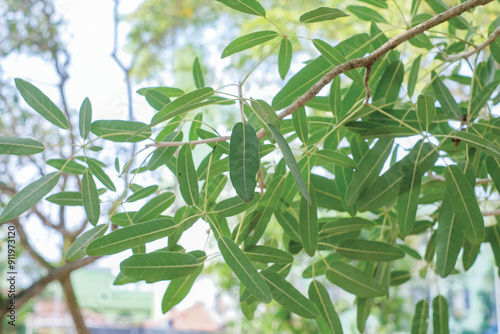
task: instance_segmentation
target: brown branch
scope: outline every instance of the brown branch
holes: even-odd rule
[[[467,58],[476,53],[477,53],[495,41],[498,36],[500,36],[500,27],[497,27],[489,36],[486,40],[474,49],[469,51],[460,53],[455,55],[447,55],[444,51],[442,54],[443,58],[447,61],[452,62],[458,60],[462,58]]]
[[[70,272],[59,279],[65,296],[67,306],[69,310],[73,320],[77,334],[91,334],[87,328],[75,295],[73,286],[72,285],[70,277]]]
[[[372,69],[372,65],[368,65],[366,68],[366,70],[364,80],[364,85],[366,93],[365,106],[369,104],[369,100],[371,96],[371,93],[369,85],[369,77],[371,73]]]
[[[488,212],[482,212],[482,215],[485,216],[499,216],[500,214],[500,209],[498,210],[496,210]]]

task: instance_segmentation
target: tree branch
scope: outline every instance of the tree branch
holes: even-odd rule
[[[486,40],[474,49],[469,51],[460,53],[455,55],[447,55],[444,51],[443,54],[443,58],[447,61],[451,62],[456,61],[463,58],[467,58],[476,53],[477,53],[495,41],[498,36],[500,36],[500,27],[497,27],[489,36]]]

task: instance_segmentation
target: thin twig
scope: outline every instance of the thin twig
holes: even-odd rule
[[[486,40],[474,49],[469,51],[460,53],[455,55],[447,55],[444,51],[442,54],[443,58],[447,61],[452,62],[463,58],[467,58],[476,53],[477,53],[495,41],[498,36],[500,36],[500,27],[497,27],[489,36]]]
[[[212,143],[230,140],[230,136],[220,136],[222,137],[217,137],[200,140],[193,141],[189,141],[188,143],[193,146],[194,145],[196,145],[208,143]],[[151,147],[166,147],[181,146],[185,144],[185,142],[160,142],[158,143],[146,145],[146,148]]]
[[[369,100],[371,96],[371,93],[369,85],[369,77],[372,69],[372,65],[368,65],[366,68],[366,70],[364,80],[364,85],[366,93],[366,95],[365,106],[369,105]]]
[[[499,216],[500,214],[500,210],[493,210],[495,211],[486,212],[482,212],[482,215],[485,216]]]

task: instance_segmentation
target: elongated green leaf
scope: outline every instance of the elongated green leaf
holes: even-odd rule
[[[285,264],[293,262],[293,256],[289,253],[285,251],[276,248],[265,246],[249,246],[244,249],[245,255],[252,261],[262,262],[267,263],[271,262],[272,263],[281,263]]]
[[[16,194],[11,199],[1,213],[0,218],[0,223],[6,222],[20,215],[29,209],[38,202],[54,188],[59,180],[60,176],[60,173],[55,172],[46,175],[28,185]]]
[[[318,8],[301,15],[299,19],[301,23],[312,23],[324,21],[329,20],[334,20],[338,18],[349,16],[337,8],[323,7]]]
[[[360,297],[370,298],[373,297],[385,295],[385,290],[368,273],[350,265],[339,261],[332,261],[330,264],[326,274],[327,279],[340,287],[346,291]]]
[[[474,245],[467,241],[467,239],[463,239],[463,248],[462,259],[463,267],[465,271],[469,270],[476,260],[478,255],[479,255],[480,249],[481,244],[474,244]]]
[[[249,202],[254,198],[256,183],[256,176],[260,166],[259,147],[259,143],[254,128],[248,123],[244,124],[240,122],[234,125],[231,135],[229,157],[229,174],[232,184],[241,200],[245,202]]]
[[[426,131],[430,125],[433,121],[436,114],[435,102],[433,97],[428,95],[419,95],[417,102],[417,115],[419,120],[423,127]]]
[[[268,138],[274,144],[274,140],[267,124],[272,123],[276,128],[280,129],[281,122],[275,111],[273,107],[266,102],[262,100],[251,100],[251,108],[262,124]]]
[[[321,228],[320,235],[322,238],[325,237],[338,235],[354,231],[358,231],[362,229],[367,229],[371,228],[375,225],[372,221],[368,220],[358,217],[353,217],[349,218],[340,218],[330,222],[325,223]]]
[[[239,247],[230,238],[223,236],[218,239],[218,245],[222,255],[226,263],[252,295],[262,302],[269,303],[272,299],[271,291],[265,281]]]
[[[475,96],[473,100],[471,105],[471,109],[469,113],[471,118],[475,118],[479,113],[479,112],[486,104],[497,87],[499,83],[498,81],[495,81],[490,83],[481,89],[477,96]]]
[[[359,163],[359,167],[355,172],[351,181],[346,191],[346,204],[350,206],[356,203],[356,202],[363,192],[366,189],[371,185],[382,169],[384,164],[390,153],[393,143],[393,138],[380,138],[373,148],[365,154]]]
[[[311,204],[311,197],[308,192],[306,185],[303,179],[299,168],[291,150],[287,142],[278,129],[273,124],[269,123],[268,125],[271,131],[273,136],[281,150],[283,154],[286,164],[289,168],[294,178],[296,184],[302,196],[306,199],[309,204]]]
[[[191,125],[189,133],[189,140],[192,141],[197,140],[199,136],[198,130],[199,131],[200,130],[202,123],[203,117],[203,113],[201,112],[195,116],[194,120]]]
[[[445,277],[449,275],[455,267],[456,262],[462,245],[463,235],[458,222],[459,219],[453,211],[450,197],[446,191],[439,213],[438,222],[438,227],[436,233],[436,268],[439,275]]]
[[[421,300],[416,304],[414,316],[412,322],[411,334],[426,334],[427,332],[429,313],[429,306],[426,300]]]
[[[353,160],[346,155],[342,153],[327,149],[323,149],[325,150],[320,150],[315,153],[315,155],[319,157],[321,159],[328,162],[333,163],[339,166],[353,169],[357,169],[358,168],[358,164]]]
[[[328,179],[328,178],[313,174],[311,174],[310,177],[311,182],[315,188],[317,202],[317,206],[323,208],[339,211],[345,211],[344,207],[342,203],[340,195],[334,180]]]
[[[89,244],[97,238],[103,235],[109,227],[108,224],[102,224],[96,226],[90,230],[85,232],[78,237],[71,246],[68,250],[65,255],[65,261],[75,261],[82,258],[86,255],[86,249]]]
[[[388,8],[388,5],[386,1],[384,0],[359,0],[361,1],[377,7],[385,9]]]
[[[79,128],[80,134],[83,139],[87,139],[91,128],[92,118],[92,108],[90,100],[87,98],[85,98],[80,108],[79,115]]]
[[[495,260],[495,262],[497,269],[500,264],[500,229],[498,223],[496,224],[486,228],[486,238],[489,243],[490,243],[493,253]],[[497,217],[497,222],[498,222],[498,218]]]
[[[198,57],[196,57],[193,64],[193,76],[196,88],[201,88],[205,86],[204,82],[203,73],[202,71],[200,62]]]
[[[500,190],[500,159],[495,158],[491,157],[487,157],[485,161],[486,163],[487,170],[491,177],[498,191],[499,188]]]
[[[15,78],[15,84],[18,90],[21,94],[24,100],[36,111],[50,122],[55,125],[63,129],[69,130],[69,125],[68,121],[66,117],[63,113],[45,94],[36,87],[30,83],[20,78]]]
[[[490,51],[491,55],[496,62],[500,64],[500,42],[498,38],[496,38],[489,46]],[[498,17],[496,20],[492,22],[488,29],[488,34],[492,34],[495,30],[497,28],[500,26],[500,20]]]
[[[150,200],[134,215],[133,222],[138,223],[150,220],[158,216],[170,206],[174,202],[175,196],[172,192],[165,192],[155,197]]]
[[[292,44],[288,38],[283,38],[282,43],[281,41],[278,57],[278,68],[281,79],[284,80],[289,70],[292,58]]]
[[[295,100],[299,96],[303,94],[314,84],[330,70],[333,66],[324,56],[320,56],[308,64],[292,77],[274,98],[271,105],[277,110],[283,109]]]
[[[404,66],[402,61],[398,60],[391,63],[385,70],[374,93],[373,97],[373,101],[383,98],[385,99],[385,103],[391,103],[395,102],[398,98],[399,92],[400,91],[404,76]]]
[[[169,97],[176,97],[180,96],[184,94],[184,91],[178,88],[168,87],[146,87],[138,90],[137,91],[138,94],[145,96],[148,91],[157,91]]]
[[[146,124],[141,122],[120,120],[98,120],[93,122],[91,128],[91,132],[100,137],[104,139],[116,142],[129,142],[133,143],[145,140],[149,138],[152,134],[151,130],[142,132],[140,135],[135,135],[136,132],[146,126]]]
[[[355,15],[362,20],[367,21],[371,21],[383,23],[387,23],[383,16],[376,11],[370,8],[362,6],[347,6],[346,8],[347,10]]]
[[[466,238],[470,243],[475,244],[483,242],[485,236],[484,225],[484,220],[478,205],[474,190],[465,176],[458,166],[454,165],[447,167],[445,174],[447,192],[450,197],[453,211],[458,218],[459,218],[460,226]]]
[[[201,265],[195,256],[187,253],[163,252],[154,252],[147,254],[135,254],[120,263],[120,268],[121,272],[128,277],[141,280],[146,280],[149,282],[154,282],[164,280],[170,280],[186,276],[196,272]]]
[[[318,227],[317,206],[315,190],[311,183],[309,186],[309,192],[311,199],[309,203],[305,197],[301,197],[299,218],[299,230],[303,247],[306,252],[309,256],[313,256],[316,252],[318,237]]]
[[[434,298],[432,303],[433,315],[433,333],[438,334],[449,334],[449,324],[448,307],[448,303],[445,297],[439,295]]]
[[[340,320],[331,300],[328,292],[324,286],[319,282],[313,280],[310,285],[308,292],[310,300],[315,304],[321,316],[325,321],[330,332],[334,334],[343,334],[342,326]]]
[[[415,219],[417,212],[421,187],[421,173],[418,169],[418,164],[416,164],[413,173],[407,175],[402,179],[397,200],[398,223],[400,232],[403,236],[409,235],[415,224]]]
[[[147,90],[145,94],[146,101],[148,102],[150,106],[154,108],[157,112],[163,108],[168,104],[171,102],[170,98],[165,94],[157,90]]]
[[[404,257],[406,254],[397,247],[383,242],[356,239],[354,240],[342,240],[337,247],[335,247],[336,252],[343,256],[351,259],[371,261],[392,261]]]
[[[133,218],[136,213],[137,212],[121,212],[115,214],[110,217],[110,221],[114,224],[118,225],[119,226],[125,227],[133,224]]]
[[[0,154],[21,155],[29,155],[44,152],[45,148],[43,144],[35,140],[27,138],[0,136]]]
[[[294,287],[280,275],[272,270],[267,269],[260,272],[262,276],[265,279],[271,290],[274,301],[275,300],[286,309],[305,318],[314,319],[319,315],[313,303],[303,295]]]
[[[369,298],[360,298],[358,297],[356,301],[357,311],[357,317],[356,322],[358,330],[362,333],[366,330],[365,329],[366,321],[371,312],[371,308],[373,304],[373,299]]]
[[[333,48],[330,44],[318,39],[314,39],[313,43],[316,48],[332,65],[336,66],[347,62],[347,59],[342,53],[339,46]],[[350,70],[344,74],[349,77],[360,86],[364,85],[363,84],[363,79],[361,75],[357,69]]]
[[[67,173],[73,174],[80,175],[84,173],[86,168],[83,166],[74,161],[69,161],[65,159],[52,159],[47,161],[46,160],[46,164],[64,172]]]
[[[134,202],[147,197],[157,191],[159,187],[158,185],[152,185],[143,188],[135,192],[124,201],[129,203]]]
[[[286,211],[282,213],[278,212],[275,212],[275,216],[278,222],[283,229],[286,234],[293,240],[297,242],[300,242],[300,237],[299,233],[298,220],[288,211]]]
[[[177,149],[174,145],[170,147],[158,147],[154,152],[152,156],[147,165],[148,170],[154,170],[163,165],[168,163],[174,154]],[[179,132],[173,132],[169,134],[164,138],[164,142],[176,141],[177,142],[182,141],[183,134],[180,130]]]
[[[307,121],[307,117],[306,112],[304,107],[300,107],[299,109],[295,111],[292,115],[292,120],[295,131],[298,137],[304,145],[307,145],[307,140],[309,136],[308,132]]]
[[[264,43],[273,39],[279,35],[276,31],[259,31],[258,32],[254,32],[240,37],[231,42],[224,50],[220,58],[224,58],[236,53]]]
[[[98,193],[96,185],[90,170],[87,168],[83,174],[82,181],[82,195],[83,205],[87,215],[89,221],[92,225],[96,225],[99,219],[100,215],[100,202]]]
[[[161,216],[148,221],[118,229],[110,233],[95,240],[88,246],[86,251],[89,256],[96,256],[116,254],[120,252],[170,235],[175,231],[177,226],[171,217],[161,217]]]
[[[82,193],[80,192],[60,192],[53,195],[47,197],[46,200],[55,204],[63,206],[83,206]]]
[[[390,285],[393,286],[397,286],[402,284],[410,280],[412,276],[410,272],[408,271],[392,271],[391,274],[390,281]]]
[[[331,85],[330,92],[329,96],[330,110],[333,114],[336,120],[339,120],[342,116],[342,106],[341,83],[341,78],[342,77],[338,76],[332,81]]]
[[[169,284],[166,290],[162,300],[162,313],[166,313],[185,298],[190,291],[197,277],[199,276],[203,269],[203,266],[200,266],[195,272],[187,276],[181,278],[173,279]]]
[[[319,261],[308,267],[303,271],[302,276],[304,278],[310,278],[317,277],[323,275],[325,275],[330,263],[334,261],[341,260],[342,258],[339,254],[335,253],[331,253]]]
[[[266,17],[266,11],[258,1],[254,0],[216,0],[231,8],[241,12],[253,15],[261,16]]]
[[[180,191],[183,198],[188,205],[199,205],[199,195],[198,178],[194,164],[192,155],[191,150],[190,144],[184,144],[181,148],[178,155],[177,164],[177,173]]]
[[[260,194],[255,192],[254,198],[249,202],[244,202],[238,196],[223,200],[216,204],[214,210],[219,216],[226,217],[233,216],[244,211],[245,211],[255,205],[260,199]]]
[[[486,154],[500,160],[500,147],[488,140],[475,134],[461,131],[456,131],[453,133],[453,137],[457,138],[466,143],[476,148],[481,151],[485,152]]]
[[[456,120],[461,118],[462,114],[460,108],[456,102],[448,88],[444,84],[434,71],[432,74],[432,87],[437,99],[439,102],[443,111],[447,114],[448,117]]]
[[[408,80],[408,87],[407,85],[408,94],[410,98],[412,97],[415,90],[415,87],[418,80],[418,76],[420,67],[420,63],[422,56],[423,55],[420,55],[413,61]]]
[[[108,175],[104,172],[102,168],[92,160],[88,160],[87,163],[89,166],[90,170],[95,177],[107,188],[112,191],[116,191],[116,188],[113,182]]]

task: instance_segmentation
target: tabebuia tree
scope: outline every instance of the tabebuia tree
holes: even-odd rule
[[[196,58],[192,68],[196,90],[187,92],[175,87],[148,87],[137,90],[156,112],[149,123],[118,120],[93,120],[91,101],[85,98],[79,110],[78,129],[71,127],[65,114],[39,89],[21,78],[14,80],[21,97],[36,111],[64,135],[78,138],[70,158],[45,161],[54,169],[13,196],[1,212],[0,222],[7,223],[43,199],[49,205],[82,207],[92,227],[78,237],[66,254],[66,261],[109,255],[132,249],[133,255],[123,261],[115,284],[170,281],[161,304],[164,313],[185,298],[205,264],[220,254],[207,255],[201,244],[199,250],[186,251],[178,240],[199,219],[207,223],[223,260],[240,282],[240,301],[243,314],[251,320],[258,305],[274,301],[300,317],[315,320],[321,333],[342,333],[342,325],[327,289],[334,285],[356,296],[357,326],[362,333],[375,298],[390,298],[391,286],[422,278],[466,271],[473,265],[483,243],[490,243],[497,263],[500,259],[500,228],[491,216],[500,214],[495,201],[500,185],[500,127],[494,107],[500,102],[498,90],[500,55],[500,5],[492,0],[449,1],[453,7],[441,0],[394,2],[379,0],[361,0],[340,8],[321,7],[308,11],[292,22],[273,22],[257,0],[217,0],[223,5],[270,23],[272,30],[256,31],[227,42],[221,58],[260,50],[255,66],[242,80],[214,89],[205,81],[202,59]],[[294,75],[288,71],[297,58],[293,45],[307,27],[335,30],[365,22],[367,30],[341,41],[310,40],[310,44],[317,52],[316,57],[305,62]],[[425,333],[431,316],[434,333],[448,333],[448,302],[444,296],[430,293],[415,305],[411,333]],[[284,80],[272,97],[246,96],[245,87],[255,70],[265,64]],[[0,154],[31,155],[54,149],[33,138],[4,137],[0,137]],[[106,140],[125,146],[136,144],[140,149],[134,166],[117,155],[108,167],[100,152]],[[160,168],[175,177],[178,188],[164,190],[152,177],[149,185],[134,183],[135,178]],[[215,109],[239,120],[221,137],[220,125],[203,122],[204,111]],[[306,293],[287,277],[294,268],[307,268],[301,273],[309,288]],[[78,182],[69,184],[63,192],[51,193],[64,173],[73,175]],[[148,252],[146,243],[165,238],[165,248]],[[124,188],[114,184],[119,176],[126,180]],[[462,265],[456,265],[462,249]],[[403,263],[415,263],[409,271]]]

